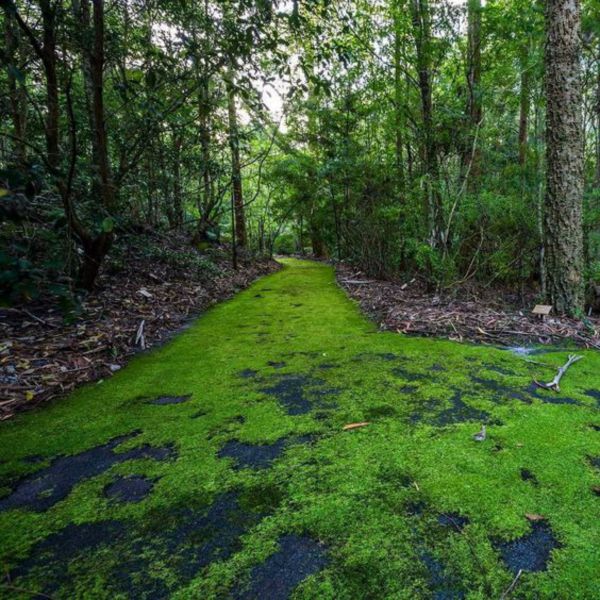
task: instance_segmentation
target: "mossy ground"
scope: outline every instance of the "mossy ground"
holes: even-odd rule
[[[554,373],[501,349],[378,333],[336,285],[330,268],[316,263],[289,260],[282,271],[265,278],[231,300],[208,312],[188,331],[163,348],[140,357],[108,381],[86,387],[48,407],[0,425],[0,561],[11,587],[0,588],[0,597],[29,597],[16,589],[43,592],[55,598],[191,598],[251,597],[261,585],[256,580],[272,567],[306,569],[292,595],[295,599],[418,598],[498,598],[515,577],[501,558],[500,543],[527,535],[533,529],[525,513],[543,514],[557,542],[543,571],[523,573],[513,598],[597,598],[600,581],[600,499],[592,490],[600,475],[592,460],[600,455],[598,399],[592,393],[600,389],[600,354],[590,352],[565,375],[560,394],[527,390],[534,376],[549,380]],[[111,462],[103,472],[78,481],[65,497],[46,509],[1,505],[28,474],[46,468],[57,455],[74,455],[139,430],[109,451],[116,454],[144,445],[173,449]],[[143,476],[153,483],[147,497],[121,503],[104,491],[122,476]],[[301,553],[296,561],[272,559],[285,546],[323,548],[314,561]],[[175,404],[153,404],[149,399],[192,394],[188,401]],[[567,352],[549,352],[538,359],[556,366],[564,361]],[[486,421],[488,440],[478,444],[471,437]],[[371,425],[352,431],[341,431],[344,424],[366,420]],[[272,444],[272,451],[262,448],[253,468],[252,445]],[[40,493],[51,494],[51,480]]]

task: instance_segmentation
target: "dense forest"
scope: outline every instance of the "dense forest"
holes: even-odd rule
[[[510,0],[334,0],[204,0],[200,2],[3,0],[0,146],[1,292],[4,303],[18,303],[38,297],[74,298],[84,290],[93,290],[103,269],[114,261],[115,248],[129,235],[180,235],[183,257],[187,246],[207,253],[215,246],[226,248],[232,260],[276,253],[301,253],[354,263],[369,276],[384,278],[420,277],[431,290],[450,295],[467,286],[530,293],[577,317],[598,306],[600,274],[600,6],[596,0],[577,2]]]

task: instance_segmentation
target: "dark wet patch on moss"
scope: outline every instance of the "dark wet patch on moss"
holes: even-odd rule
[[[321,571],[328,563],[327,551],[325,547],[309,537],[290,534],[283,536],[279,539],[279,547],[277,551],[266,559],[263,564],[257,566],[252,569],[249,587],[245,590],[238,590],[233,596],[239,600],[253,600],[257,599],[280,600],[287,600],[298,585],[308,577]]]
[[[262,392],[268,395],[276,397],[278,401],[285,409],[289,415],[299,415],[308,413],[312,408],[314,402],[324,397],[337,394],[338,390],[332,388],[326,387],[324,380],[303,375],[291,374],[277,376],[276,381],[273,385],[261,388]]]
[[[459,589],[458,583],[454,578],[450,576],[444,564],[430,552],[422,550],[419,556],[427,571],[428,575],[428,584],[435,600],[458,600],[464,598],[465,595],[463,591]]]
[[[446,528],[450,528],[457,531],[462,531],[465,526],[469,524],[470,520],[466,517],[457,513],[441,513],[437,518],[438,524]]]
[[[228,492],[216,497],[210,506],[198,509],[185,508],[167,513],[162,512],[144,529],[130,529],[130,523],[108,521],[78,525],[71,524],[56,534],[52,534],[34,546],[30,557],[20,563],[10,574],[11,582],[32,575],[43,584],[42,593],[51,594],[60,589],[62,597],[75,597],[70,566],[82,560],[93,560],[93,553],[104,547],[110,546],[109,561],[98,575],[104,579],[103,584],[110,594],[135,598],[167,598],[173,591],[167,581],[176,583],[176,587],[184,586],[202,569],[215,560],[225,560],[241,548],[240,536],[267,514],[262,509],[272,509],[273,502],[255,504],[261,511],[243,509],[238,494]],[[155,572],[165,576],[165,581],[154,576]]]
[[[371,407],[365,411],[365,416],[366,420],[374,420],[382,418],[387,418],[396,416],[398,414],[396,409],[392,406],[388,405],[378,405],[380,406]]]
[[[80,556],[91,553],[101,547],[113,544],[115,540],[124,537],[126,530],[124,523],[117,521],[101,521],[96,523],[70,524],[63,529],[50,535],[34,545],[29,557],[20,562],[9,574],[7,579],[12,582],[36,572],[44,575],[38,579],[43,583],[41,588],[31,589],[35,592],[32,596],[50,595],[69,583],[72,578],[67,568],[69,564],[73,562]]]
[[[411,371],[409,369],[402,367],[394,367],[391,371],[394,376],[398,377],[410,382],[424,380],[428,379],[428,376],[422,373]]]
[[[152,399],[147,402],[150,404],[158,405],[162,405],[179,404],[184,403],[190,400],[192,396],[190,393],[186,395],[178,396],[160,396],[156,398]]]
[[[471,375],[471,381],[487,390],[492,391],[495,395],[491,398],[495,401],[499,401],[505,398],[517,400],[530,404],[533,401],[527,395],[522,392],[517,390],[510,386],[501,383],[496,380],[481,377],[473,375]]]
[[[422,409],[412,414],[410,420],[413,424],[422,421],[430,423],[437,426],[443,426],[470,421],[484,423],[488,423],[491,415],[486,411],[472,406],[463,401],[461,392],[457,389],[449,399],[450,406],[434,415],[427,417]],[[441,403],[438,401],[429,401],[426,406],[430,408]]]
[[[256,377],[258,375],[258,371],[257,371],[253,369],[244,369],[238,373],[238,376],[245,379],[248,379]]]
[[[580,405],[581,403],[574,399],[573,398],[557,396],[555,392],[548,390],[543,390],[533,383],[528,386],[527,391],[529,394],[545,403],[550,404]]]
[[[268,361],[267,365],[268,364],[271,367],[275,369],[280,369],[286,366],[287,363],[283,361]]]
[[[104,488],[104,495],[109,498],[118,502],[129,502],[136,503],[142,501],[151,491],[154,485],[154,480],[138,475],[119,477],[114,480]]]
[[[247,467],[251,467],[257,469],[266,468],[276,459],[281,455],[285,447],[286,441],[284,437],[271,444],[250,444],[241,442],[237,440],[229,440],[221,449],[218,454],[219,458],[232,458],[235,462],[234,468],[237,469]]]
[[[426,509],[426,505],[424,501],[420,500],[408,500],[405,505],[405,512],[408,516],[415,517],[421,517]]]
[[[511,572],[515,574],[520,570],[533,572],[546,570],[552,550],[561,546],[554,536],[551,527],[546,522],[534,522],[529,533],[519,538],[506,542],[495,541],[493,545],[498,549],[504,562]]]
[[[145,444],[135,448],[118,453],[113,451],[121,444],[141,433],[137,431],[130,434],[114,438],[107,443],[70,456],[58,456],[48,466],[22,478],[8,496],[0,499],[0,511],[16,508],[26,508],[37,511],[44,511],[67,497],[75,485],[86,479],[99,475],[115,465],[129,460],[146,458],[161,461],[174,456],[175,452],[172,446],[155,447]]]
[[[333,363],[323,363],[317,366],[317,368],[321,370],[328,370],[333,369],[337,367],[337,365]]]
[[[230,458],[234,460],[234,469],[247,468],[261,469],[269,467],[273,461],[281,456],[286,447],[296,444],[306,444],[310,443],[314,440],[314,436],[308,435],[297,437],[284,437],[271,444],[252,444],[241,442],[238,440],[229,440],[221,449],[218,454],[219,458]]]
[[[523,481],[526,481],[531,483],[532,484],[537,486],[539,483],[537,477],[529,470],[523,467],[520,471],[520,476]]]
[[[413,394],[418,391],[418,387],[409,385],[405,385],[399,389],[400,393],[407,394]]]

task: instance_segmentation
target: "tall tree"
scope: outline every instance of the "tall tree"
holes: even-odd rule
[[[225,78],[227,93],[228,119],[228,137],[231,154],[231,188],[235,226],[235,237],[236,245],[241,248],[246,247],[246,229],[242,180],[240,153],[240,142],[235,90],[235,82],[233,68],[229,68]]]
[[[467,18],[468,22],[467,37],[467,108],[468,133],[464,150],[463,161],[463,167],[465,171],[465,175],[468,179],[468,188],[474,192],[478,189],[481,167],[481,154],[478,144],[479,130],[483,114],[481,91],[481,13],[482,9],[481,0],[468,0],[467,11]]]
[[[428,226],[429,240],[432,247],[441,249],[445,246],[444,235],[444,226],[442,200],[439,188],[439,166],[433,119],[432,68],[432,55],[431,8],[428,0],[411,0],[411,11],[416,54],[416,63],[421,101],[422,125],[422,152],[423,174],[425,179],[424,192]]]
[[[582,215],[583,179],[583,139],[581,110],[582,98],[580,71],[580,0],[547,0],[546,13],[547,36],[545,58],[547,106],[546,128],[547,144],[547,186],[545,203],[546,275],[548,293],[556,312],[575,314],[583,309],[584,294],[583,277],[583,238]]]

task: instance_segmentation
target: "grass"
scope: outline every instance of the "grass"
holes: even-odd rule
[[[589,460],[600,455],[598,400],[587,392],[600,389],[600,355],[589,351],[563,378],[561,393],[527,391],[533,377],[550,379],[554,373],[501,349],[377,332],[335,283],[330,267],[289,259],[283,269],[201,316],[191,329],[162,348],[142,356],[107,381],[85,387],[58,402],[0,425],[0,564],[7,575],[0,597],[21,598],[38,591],[55,598],[220,598],[255,593],[264,572],[284,586],[260,597],[307,599],[404,598],[499,598],[515,576],[502,560],[501,544],[526,536],[533,529],[525,514],[542,514],[556,541],[545,570],[523,573],[513,598],[596,598],[600,574],[599,498],[591,489],[599,483],[599,473]],[[147,444],[155,448],[173,445],[177,456],[162,460],[146,456],[113,462],[102,472],[79,480],[67,496],[42,512],[27,506],[2,509],[2,503],[28,474],[47,467],[57,455],[75,455],[137,430],[141,431],[110,450],[116,454]],[[118,502],[103,492],[114,480],[127,475],[143,475],[154,483],[150,493],[140,502]],[[301,554],[291,564],[307,571],[292,592],[289,561],[275,561],[281,540],[305,540],[302,547],[323,549],[318,561]],[[251,445],[274,444],[274,456],[251,467]],[[152,405],[154,397],[190,395],[190,400],[178,404]],[[442,526],[438,518],[444,514],[469,519],[463,527]],[[542,360],[557,366],[564,361],[566,352],[548,352]],[[485,421],[489,437],[481,444],[471,439]],[[344,424],[366,420],[370,426],[342,432]],[[237,461],[234,440],[243,443],[244,456]],[[536,480],[522,479],[522,469],[530,470]],[[50,494],[51,480],[39,493]]]

